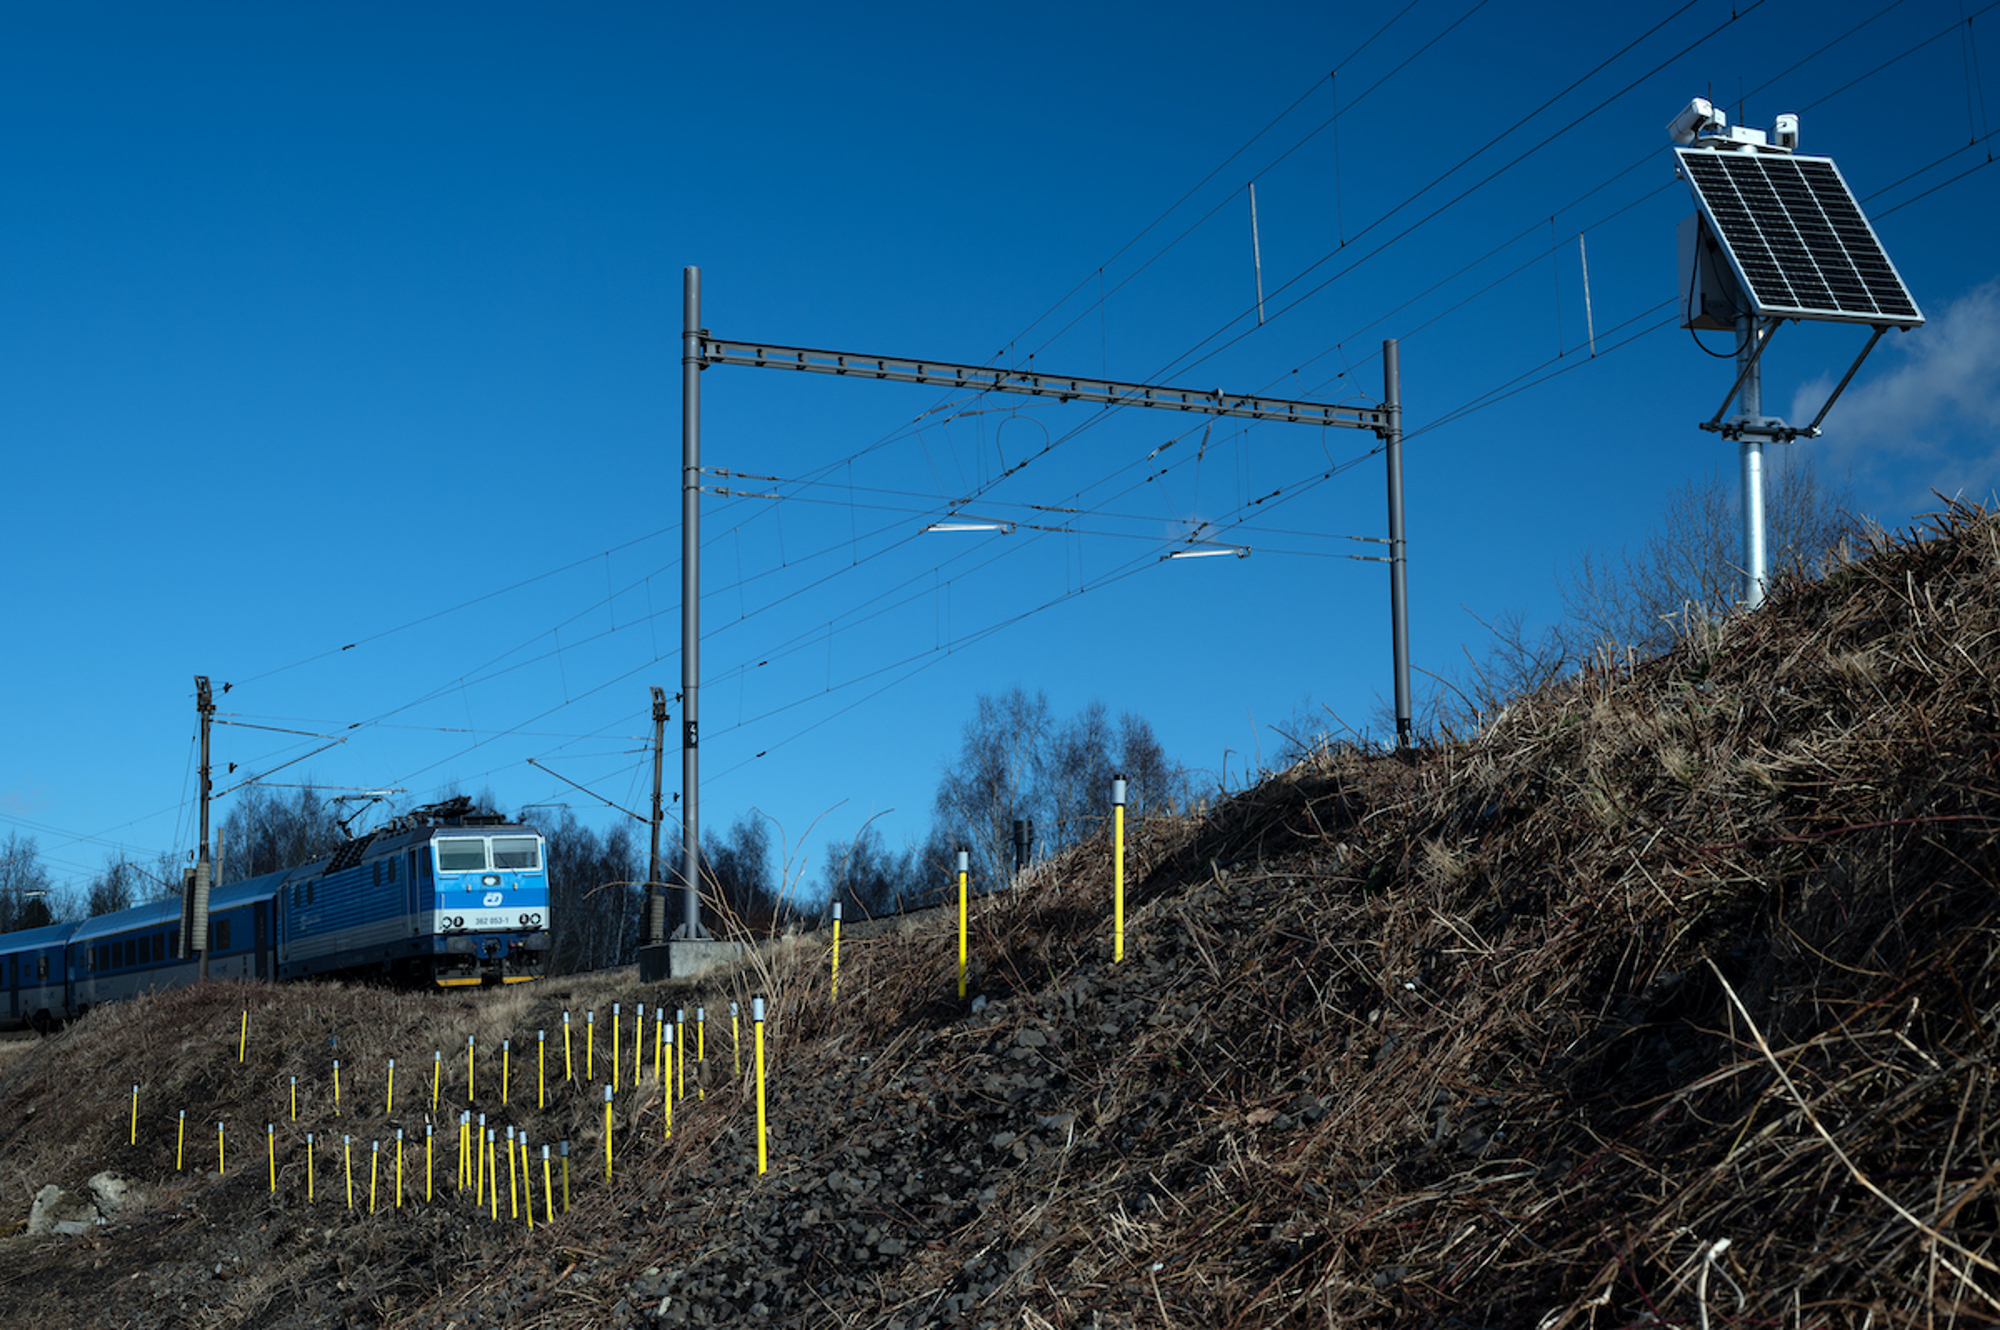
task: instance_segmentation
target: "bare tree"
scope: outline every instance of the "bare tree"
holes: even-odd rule
[[[142,880],[140,870],[121,853],[108,857],[104,870],[91,882],[86,899],[86,910],[93,917],[129,908],[135,903],[138,883]]]
[[[1637,550],[1623,549],[1614,557],[1590,550],[1561,585],[1566,617],[1554,626],[1536,631],[1518,612],[1480,623],[1487,633],[1486,649],[1476,657],[1469,649],[1465,668],[1434,677],[1441,684],[1428,702],[1422,728],[1452,731],[1477,726],[1513,699],[1547,684],[1608,651],[1656,654],[1669,648],[1691,622],[1723,616],[1739,601],[1742,582],[1740,505],[1735,487],[1714,471],[1686,483],[1668,496],[1658,523]],[[1775,469],[1767,501],[1767,544],[1773,569],[1794,568],[1812,575],[1843,544],[1864,534],[1864,523],[1853,514],[1850,488],[1825,481],[1808,454],[1792,454],[1788,464]]]
[[[1126,712],[1113,727],[1105,704],[1094,700],[1069,721],[1057,724],[1041,691],[1031,695],[1017,687],[998,697],[979,695],[974,716],[965,727],[958,761],[942,774],[935,802],[936,818],[929,843],[911,859],[912,870],[928,890],[941,843],[948,849],[963,844],[970,852],[971,870],[984,889],[1008,881],[1013,865],[1013,821],[1036,820],[1038,848],[1052,853],[1079,844],[1109,824],[1113,777],[1122,774],[1127,782],[1128,814],[1140,816],[1175,811],[1186,797],[1184,769],[1170,761],[1147,720]]]
[[[642,867],[635,839],[626,824],[621,822],[601,837],[564,808],[560,821],[543,827],[550,895],[551,936],[550,973],[567,973],[600,969],[628,962],[636,955],[644,897],[639,878]]]
[[[1127,816],[1140,817],[1173,814],[1184,806],[1187,798],[1187,776],[1183,766],[1170,760],[1148,721],[1135,713],[1123,713],[1119,719],[1117,768],[1127,782]]]
[[[1074,717],[1054,731],[1044,766],[1045,800],[1053,825],[1048,829],[1046,849],[1056,852],[1082,842],[1108,823],[1111,806],[1111,782],[1115,774],[1111,749],[1115,734],[1103,702],[1094,700]]]
[[[1036,812],[1051,717],[1046,694],[1038,689],[1032,696],[1017,686],[998,696],[979,694],[974,717],[965,724],[959,759],[942,777],[935,800],[936,817],[949,835],[963,837],[975,876],[986,888],[1006,882],[1011,875],[1012,820],[1018,817],[1032,817]]]
[[[41,862],[35,837],[9,832],[4,842],[0,842],[0,932],[40,927],[55,921],[51,900],[52,887],[46,868]]]
[[[888,851],[874,826],[866,826],[850,841],[829,843],[822,869],[822,886],[828,903],[840,902],[851,917],[876,917],[907,909],[923,894],[924,884],[919,850],[907,849],[899,854]]]
[[[1572,662],[1588,659],[1599,647],[1632,647],[1651,654],[1668,648],[1691,616],[1710,619],[1727,613],[1740,597],[1743,578],[1740,505],[1735,488],[1714,471],[1670,493],[1659,522],[1636,553],[1624,549],[1615,558],[1595,551],[1587,553],[1562,588],[1567,615],[1554,645]],[[1814,572],[1829,553],[1861,532],[1848,486],[1827,483],[1808,454],[1794,454],[1787,465],[1774,469],[1767,505],[1767,546],[1772,569],[1795,567]],[[1525,652],[1526,675],[1545,670],[1548,644]]]
[[[706,887],[722,904],[725,909],[741,920],[764,921],[778,908],[779,895],[773,875],[769,829],[764,819],[753,811],[739,816],[721,843],[707,841],[703,847],[701,866],[709,880]]]
[[[340,825],[338,807],[309,785],[279,794],[258,785],[245,786],[231,796],[232,802],[221,823],[222,859],[217,875],[217,884],[234,882],[305,864],[334,853],[349,837]]]

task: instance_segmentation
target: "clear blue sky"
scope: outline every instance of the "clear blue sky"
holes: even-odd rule
[[[681,269],[703,269],[706,324],[717,336],[1373,404],[1383,337],[1403,339],[1413,656],[1420,670],[1451,671],[1496,614],[1557,615],[1557,579],[1584,552],[1641,540],[1669,490],[1735,457],[1699,430],[1729,381],[1672,321],[1676,223],[1693,210],[1663,128],[1692,95],[1709,94],[1751,126],[1800,112],[1805,149],[1837,160],[1932,322],[1885,339],[1814,449],[1890,527],[1936,505],[1930,490],[1991,494],[2000,408],[2000,171],[1986,168],[2000,102],[2000,13],[1941,1],[1573,6],[1423,0],[1401,7],[1025,4],[1005,7],[455,3],[79,4],[0,15],[0,455],[5,461],[6,650],[0,653],[0,830],[35,835],[56,880],[81,886],[112,852],[144,858],[193,844],[193,675],[230,683],[225,717],[345,740],[270,777],[339,787],[490,788],[508,805],[562,801],[599,826],[617,818],[526,760],[643,810],[649,684],[677,691]],[[1141,715],[1211,788],[1277,750],[1276,725],[1308,701],[1369,727],[1390,687],[1386,572],[1347,537],[1385,534],[1383,469],[1372,437],[721,367],[703,375],[705,463],[780,480],[709,480],[784,497],[706,500],[703,824],[763,809],[808,858],[872,818],[892,845],[923,837],[935,785],[977,693],[1022,684],[1068,715],[1092,699]],[[1781,410],[1847,365],[1864,332],[1787,328],[1767,360],[1766,405]],[[238,725],[217,727],[218,788],[296,759],[327,741]],[[1158,556],[1200,521],[1253,556],[1163,563]],[[966,511],[1022,523],[1012,535],[917,535],[964,497]],[[1256,181],[1267,322],[1257,327],[1247,183]]]

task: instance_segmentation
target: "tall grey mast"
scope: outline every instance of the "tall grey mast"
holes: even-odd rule
[[[690,266],[684,270],[682,519],[683,523],[682,577],[683,837],[682,919],[674,937],[693,940],[707,936],[700,922],[700,849],[698,840],[700,633],[699,519],[700,499],[700,372],[703,366],[699,268]]]

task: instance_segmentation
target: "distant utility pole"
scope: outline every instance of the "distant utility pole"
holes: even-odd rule
[[[651,689],[654,730],[653,745],[653,777],[650,856],[649,860],[646,946],[658,946],[665,942],[665,896],[661,880],[660,855],[661,828],[664,814],[662,798],[664,733],[668,715],[665,693],[661,687],[654,685]]]
[[[213,867],[210,856],[210,805],[212,790],[210,747],[211,722],[215,710],[209,678],[198,674],[195,678],[199,724],[199,839],[196,864],[183,910],[183,956],[197,958],[199,978],[208,978],[208,956],[207,939],[209,898]]]

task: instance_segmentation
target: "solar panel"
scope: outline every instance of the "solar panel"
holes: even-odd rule
[[[1878,326],[1917,327],[1925,320],[1843,178],[1830,159],[1785,154],[1678,147],[1675,151],[1700,207],[1759,317],[1859,322]]]

